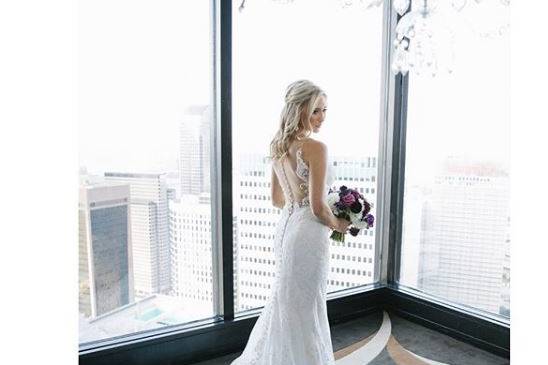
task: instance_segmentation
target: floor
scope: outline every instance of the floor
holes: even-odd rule
[[[337,365],[447,365],[497,365],[510,364],[509,359],[497,356],[443,334],[408,321],[392,313],[381,311],[347,322],[335,325],[331,329],[332,341]],[[239,352],[211,360],[198,363],[194,365],[228,365],[241,353]]]

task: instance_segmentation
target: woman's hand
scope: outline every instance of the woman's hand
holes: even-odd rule
[[[346,233],[347,230],[351,223],[351,222],[346,219],[342,218],[337,218],[337,223],[335,227],[333,228],[337,231],[342,233]]]

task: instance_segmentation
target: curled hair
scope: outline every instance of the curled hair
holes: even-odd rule
[[[270,144],[270,159],[279,159],[287,154],[291,143],[297,137],[297,133],[303,131],[307,131],[307,138],[311,133],[309,126],[309,121],[320,96],[326,96],[325,92],[316,85],[307,80],[299,80],[290,84],[286,89],[285,104],[281,113],[279,128]]]

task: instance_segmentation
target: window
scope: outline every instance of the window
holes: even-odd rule
[[[270,224],[252,228],[259,232],[266,233],[268,238],[248,237],[242,233],[251,228],[245,225],[235,228],[239,233],[234,243],[240,247],[247,244],[271,247],[280,212],[271,209],[270,192],[270,162],[264,158],[269,154],[269,144],[279,124],[278,118],[282,109],[285,89],[291,82],[300,79],[309,79],[324,89],[328,95],[328,113],[320,134],[312,137],[325,141],[329,148],[336,179],[334,183],[337,187],[344,184],[363,190],[375,213],[376,191],[375,179],[377,172],[376,163],[378,147],[381,92],[382,32],[383,6],[363,11],[345,9],[336,1],[320,2],[309,0],[299,0],[287,5],[269,0],[247,2],[242,12],[238,11],[239,2],[233,2],[233,116],[233,148],[234,214]],[[244,259],[265,254],[254,250],[239,250],[234,271],[238,278],[236,311],[263,305],[261,301],[248,302],[242,295],[257,278],[246,270],[256,267]],[[341,280],[328,288],[330,292],[350,286],[371,283],[373,279],[348,272],[337,276]],[[375,257],[375,250],[365,250],[368,244],[371,249],[375,239],[372,232],[355,237],[347,236],[347,243],[363,245],[364,249],[352,250],[353,255],[364,254],[371,259]],[[341,131],[350,130],[364,138],[360,143],[340,143],[348,135]],[[338,256],[351,253],[348,247],[333,245],[330,250]],[[348,255],[345,265],[350,269],[363,267]],[[258,205],[264,210],[260,213],[239,208]],[[247,197],[254,193],[260,193],[265,198],[261,202]],[[264,265],[271,274],[275,271],[274,264]],[[268,291],[255,288],[266,298]],[[274,252],[270,249],[268,259],[274,260]],[[331,280],[337,273],[330,273]]]
[[[510,137],[509,88],[509,34],[503,30],[509,21],[508,8],[495,2],[484,2],[467,10],[479,12],[490,28],[482,29],[466,26],[464,22],[456,29],[456,62],[452,74],[437,74],[435,78],[411,75],[409,81],[402,249],[400,283],[453,302],[509,317],[510,313],[509,291],[510,281],[510,198],[509,141]]]
[[[199,0],[154,2],[148,1],[100,0],[80,3],[79,8],[79,110],[81,190],[79,209],[79,278],[80,344],[187,322],[214,316],[212,277],[210,182],[210,147],[211,105],[210,33],[212,28],[210,2]]]

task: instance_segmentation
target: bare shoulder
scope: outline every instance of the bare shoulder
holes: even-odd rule
[[[303,158],[308,161],[314,162],[325,159],[327,156],[327,146],[324,142],[316,140],[311,138],[307,138],[304,142],[302,147],[303,151]]]
[[[306,151],[315,151],[313,152],[327,151],[327,147],[325,143],[321,141],[310,138],[308,138],[304,140],[303,146],[303,150]]]

